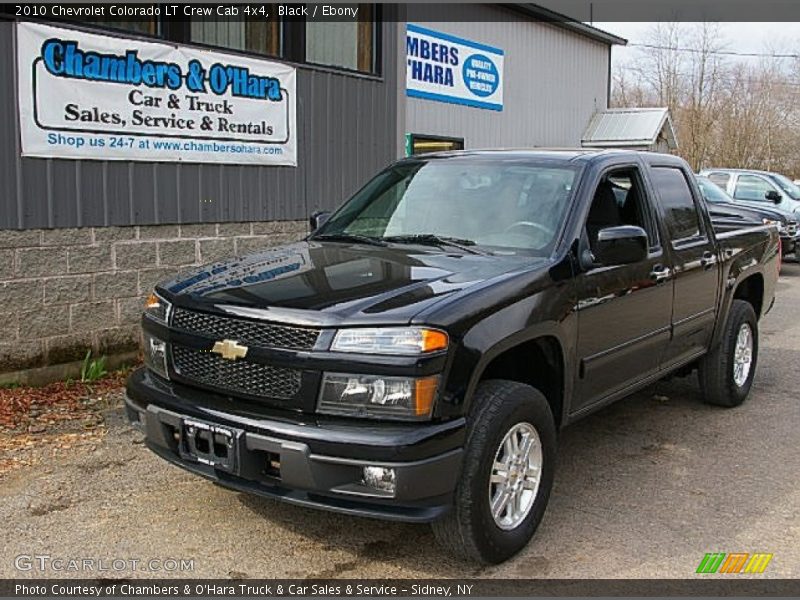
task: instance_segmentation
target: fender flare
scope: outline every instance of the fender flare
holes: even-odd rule
[[[469,412],[475,391],[483,376],[486,369],[492,361],[502,354],[521,345],[538,339],[547,337],[555,339],[561,351],[562,371],[563,375],[562,406],[561,415],[554,415],[558,422],[565,423],[568,412],[569,400],[571,396],[572,383],[567,375],[569,371],[568,366],[569,358],[564,338],[564,333],[556,322],[547,321],[538,323],[524,330],[516,332],[495,341],[482,352],[480,358],[475,365],[464,396],[464,404],[465,412]],[[475,330],[475,328],[465,335],[465,341]]]

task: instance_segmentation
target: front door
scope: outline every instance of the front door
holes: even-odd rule
[[[600,178],[585,227],[590,249],[600,229],[624,224],[642,227],[651,239],[648,258],[636,264],[593,267],[576,278],[578,298],[578,336],[577,347],[578,371],[575,389],[574,412],[589,407],[628,387],[659,369],[663,351],[668,343],[673,293],[671,266],[661,244],[653,202],[649,202],[638,165],[606,171]]]

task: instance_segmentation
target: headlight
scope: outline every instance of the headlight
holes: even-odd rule
[[[317,411],[325,414],[382,419],[411,420],[417,421],[429,419],[431,415],[439,377],[411,378],[325,373]]]
[[[158,321],[164,324],[167,324],[171,308],[171,304],[154,292],[149,295],[145,304],[145,314]]]
[[[394,327],[392,328],[356,328],[339,330],[336,335],[331,348],[332,351],[365,353],[371,354],[415,355],[447,349],[448,343],[448,335],[441,330],[413,327]]]
[[[144,331],[143,335],[144,347],[144,362],[146,367],[162,377],[168,379],[166,343]]]

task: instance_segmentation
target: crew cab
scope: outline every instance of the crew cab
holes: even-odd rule
[[[775,228],[758,224],[717,234],[689,166],[678,157],[629,151],[463,151],[410,157],[386,168],[327,219],[315,216],[316,229],[305,240],[204,266],[159,284],[147,302],[143,322],[145,364],[128,380],[126,405],[130,421],[144,432],[147,447],[166,460],[229,488],[346,514],[431,524],[438,539],[450,552],[476,561],[497,563],[525,547],[542,519],[554,480],[559,429],[667,375],[697,369],[706,402],[727,408],[744,402],[756,373],[759,319],[773,304],[779,264],[779,240]]]

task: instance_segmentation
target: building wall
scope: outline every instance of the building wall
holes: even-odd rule
[[[315,210],[335,208],[372,175],[397,157],[397,24],[392,22],[382,24],[383,60],[382,77],[357,75],[329,69],[298,66],[297,76],[298,167],[290,167],[20,158],[13,21],[0,19],[0,229],[18,229],[283,220],[302,219]]]
[[[140,320],[144,301],[156,283],[183,269],[269,246],[297,240],[307,233],[307,221],[237,223],[13,230],[0,230],[0,383],[5,373],[82,360],[89,348],[97,355],[113,355],[136,350],[140,339]]]
[[[593,113],[607,108],[610,49],[608,45],[550,24],[532,21],[521,15],[517,16],[505,9],[486,5],[464,4],[458,5],[462,21],[446,22],[448,18],[440,13],[449,7],[411,4],[407,6],[408,22],[500,48],[504,51],[504,110],[500,112],[414,98],[406,98],[406,132],[464,138],[466,149],[507,147],[580,147],[581,137]],[[400,62],[400,77],[405,79],[405,63]]]
[[[8,374],[82,359],[88,349],[109,355],[136,350],[139,339],[138,322],[143,301],[155,283],[184,268],[299,238],[306,233],[306,216],[315,210],[335,208],[377,171],[402,154],[404,132],[464,137],[467,147],[577,145],[592,112],[607,107],[609,46],[558,28],[517,17],[498,22],[499,7],[459,4],[464,20],[455,24],[434,20],[423,4],[400,8],[410,21],[505,49],[505,107],[502,113],[405,97],[404,26],[389,19],[382,26],[382,77],[365,76],[299,65],[297,75],[298,168],[287,167],[20,158],[13,21],[0,19],[0,383],[10,378]]]
[[[139,342],[139,323],[144,299],[155,283],[187,267],[302,238],[307,232],[307,216],[316,209],[334,209],[378,170],[395,159],[398,142],[397,24],[384,22],[381,77],[345,73],[331,69],[297,66],[298,167],[287,167],[20,158],[15,53],[14,22],[0,17],[0,382],[40,380],[63,376],[64,371],[53,367],[82,359],[90,348],[99,356],[135,352]]]

